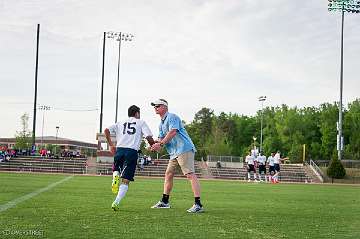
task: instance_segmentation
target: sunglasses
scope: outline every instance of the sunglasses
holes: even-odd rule
[[[162,106],[160,105],[155,105],[154,108],[156,108],[156,109]]]

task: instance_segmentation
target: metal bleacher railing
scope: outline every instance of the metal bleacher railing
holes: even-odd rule
[[[324,176],[322,171],[315,162],[311,159],[310,158],[309,165],[310,167],[322,183],[323,181],[324,183]]]

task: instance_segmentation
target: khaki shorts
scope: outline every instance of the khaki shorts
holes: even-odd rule
[[[178,156],[177,158],[169,160],[169,162],[166,171],[167,172],[175,173],[177,166],[179,165],[184,175],[195,172],[194,165],[194,152],[192,151],[188,151],[190,152],[186,152]]]

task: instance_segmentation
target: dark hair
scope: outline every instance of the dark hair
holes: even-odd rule
[[[140,112],[140,108],[138,106],[134,105],[133,105],[129,107],[128,110],[128,116],[130,117],[134,117],[137,112],[141,113]]]

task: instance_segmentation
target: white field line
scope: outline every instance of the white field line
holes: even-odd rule
[[[9,209],[16,206],[18,204],[31,198],[36,196],[41,193],[45,192],[55,187],[60,184],[73,178],[73,176],[69,176],[57,182],[51,184],[43,188],[42,188],[30,193],[15,199],[5,204],[1,205],[0,206],[0,213]]]

